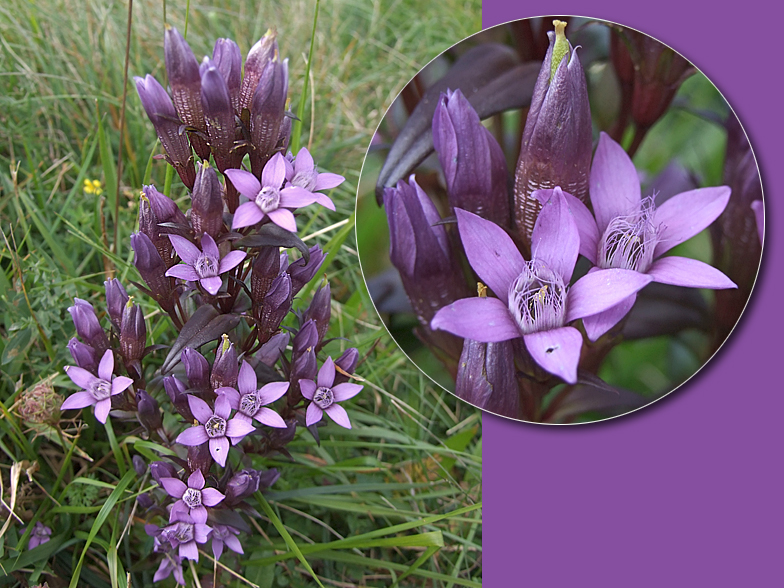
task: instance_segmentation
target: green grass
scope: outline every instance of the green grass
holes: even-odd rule
[[[216,37],[232,37],[244,53],[270,27],[277,28],[282,55],[290,57],[292,111],[303,112],[302,145],[312,147],[319,167],[345,175],[348,181],[332,194],[337,211],[316,210],[302,224],[308,245],[318,243],[332,253],[325,270],[333,291],[331,337],[339,337],[325,351],[333,356],[356,345],[364,360],[358,369],[366,390],[351,405],[352,431],[324,428],[320,447],[304,434],[289,445],[293,461],[255,460],[254,467],[278,467],[284,474],[259,506],[253,538],[243,537],[246,555],[239,563],[223,556],[231,570],[258,586],[312,586],[309,566],[324,585],[479,586],[481,579],[481,424],[478,412],[431,385],[396,348],[374,313],[359,270],[351,215],[364,153],[377,124],[400,88],[431,58],[480,27],[479,1],[322,2],[314,45],[310,99],[299,105],[316,3],[297,0],[285,3],[230,3],[226,9],[190,2],[187,39],[198,56],[210,52]],[[72,361],[65,345],[75,333],[67,309],[75,295],[102,306],[104,272],[111,266],[126,285],[137,277],[127,239],[136,226],[136,197],[147,174],[158,187],[165,186],[166,164],[149,156],[159,146],[130,82],[125,117],[122,176],[116,178],[127,4],[69,0],[38,2],[9,0],[0,7],[0,304],[0,473],[7,504],[13,463],[38,465],[29,475],[18,469],[20,489],[15,509],[29,529],[38,519],[54,529],[52,540],[31,552],[24,549],[28,538],[21,525],[13,522],[0,539],[1,585],[32,585],[54,574],[86,586],[127,586],[127,572],[134,586],[149,585],[155,568],[146,561],[151,544],[134,509],[135,496],[151,487],[150,479],[136,477],[130,464],[135,453],[151,460],[163,447],[124,431],[99,428],[90,414],[81,429],[72,421],[32,427],[20,418],[17,402],[27,389],[51,374],[56,392],[64,396],[74,390],[61,368]],[[152,73],[163,81],[163,3],[135,0],[129,75]],[[174,330],[151,302],[129,287],[146,312],[151,343],[172,343]],[[167,2],[167,20],[184,31],[186,4]],[[103,199],[83,193],[84,179],[103,181]],[[171,196],[183,202],[187,191],[174,179]],[[119,198],[118,239],[114,244],[114,197]],[[199,568],[212,580],[212,562],[204,555]],[[248,585],[225,570],[222,577],[234,585]]]

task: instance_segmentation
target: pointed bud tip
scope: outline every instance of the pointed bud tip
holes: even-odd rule
[[[553,49],[551,61],[550,81],[554,77],[560,64],[564,57],[569,55],[569,43],[565,35],[566,22],[558,20],[554,20],[553,23],[555,30],[556,37]]]

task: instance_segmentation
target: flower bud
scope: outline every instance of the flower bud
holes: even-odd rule
[[[74,306],[68,308],[75,326],[77,333],[81,339],[95,350],[96,357],[101,357],[109,347],[109,343],[105,333],[100,324],[97,316],[92,305],[88,302],[78,298],[74,298]]]
[[[161,232],[160,223],[176,223],[181,225],[188,226],[188,222],[185,216],[171,199],[158,191],[151,185],[144,185],[139,206],[139,230],[150,238],[168,268],[175,264],[172,245],[167,235],[168,231]]]
[[[168,312],[173,308],[171,282],[165,275],[167,268],[157,249],[147,235],[140,232],[131,235],[131,245],[134,251],[134,264],[151,292],[154,298],[162,308]]]
[[[297,260],[290,264],[286,271],[291,277],[293,296],[295,296],[318,272],[325,258],[325,254],[317,244],[309,250],[310,257],[307,263],[304,257]]]
[[[151,509],[155,504],[153,498],[147,493],[142,493],[136,499],[139,507],[144,511]],[[134,459],[138,456],[134,456]]]
[[[137,414],[140,424],[148,431],[154,431],[162,427],[162,422],[161,412],[157,401],[144,390],[139,390],[136,392]]]
[[[239,163],[233,155],[232,150],[234,142],[235,118],[228,87],[224,78],[215,66],[211,64],[201,76],[201,98],[209,144],[219,170],[223,171],[228,168],[238,167]]]
[[[550,189],[558,186],[587,203],[592,146],[591,116],[585,76],[576,51],[571,47],[564,34],[565,23],[555,20],[556,33],[548,32],[550,45],[535,86],[522,138],[521,151],[515,174],[515,230],[529,247],[534,225],[542,206],[531,194],[538,189]]]
[[[185,391],[187,387],[179,380],[173,376],[167,376],[163,378],[164,388],[172,403],[176,411],[187,421],[193,421],[194,417],[191,411],[188,400],[188,396]]]
[[[157,190],[153,185],[143,186],[143,192],[148,198],[153,211],[159,223],[169,222],[187,225],[188,222],[186,217],[173,200]]]
[[[290,116],[284,116],[283,120],[281,123],[277,145],[275,151],[284,153],[289,149],[292,127],[292,120]]]
[[[300,380],[316,380],[318,369],[315,349],[309,348],[292,360],[290,371],[289,380],[292,384],[292,389],[298,389],[298,384]]]
[[[220,38],[216,40],[213,52],[212,60],[224,79],[229,92],[233,112],[239,115],[241,111],[239,107],[239,96],[242,78],[242,56],[238,45],[231,39]]]
[[[223,208],[222,189],[215,170],[206,162],[200,165],[196,178],[191,196],[192,200],[191,223],[196,235],[207,233],[216,240],[223,227]]]
[[[119,332],[121,326],[122,315],[129,298],[121,283],[116,279],[112,279],[104,282],[106,299],[108,312],[112,323]]]
[[[513,348],[511,342],[507,341],[496,343],[482,343],[469,339],[465,339],[457,373],[455,394],[459,397],[475,406],[503,416],[519,419],[519,396],[515,373]]]
[[[135,77],[136,87],[144,109],[153,125],[165,152],[169,163],[173,166],[184,183],[189,189],[193,187],[195,176],[191,148],[186,135],[180,132],[181,124],[171,98],[163,87],[153,76],[148,74],[145,78]]]
[[[260,489],[260,484],[261,472],[251,469],[247,469],[234,474],[228,481],[224,492],[225,496],[223,504],[230,507],[236,506],[246,498],[250,496]]]
[[[176,470],[169,462],[157,461],[150,464],[150,473],[154,480],[159,484],[161,484],[160,480],[163,478],[178,478]]]
[[[144,459],[141,455],[135,454],[132,459],[132,464],[135,471],[139,477],[144,476],[148,469],[148,467]]]
[[[69,342],[67,346],[77,366],[87,370],[96,375],[98,364],[96,357],[95,350],[91,346],[81,342],[76,338],[72,338]]]
[[[271,367],[278,361],[289,342],[290,334],[286,332],[282,332],[272,336],[267,342],[262,345],[256,356],[261,362]]]
[[[433,140],[446,181],[449,202],[452,207],[470,211],[503,227],[508,227],[510,219],[509,200],[507,189],[507,168],[504,154],[493,135],[483,126],[476,112],[461,91],[457,90],[441,95],[435,111],[432,126]]]
[[[329,327],[331,308],[331,292],[329,283],[325,282],[324,286],[318,288],[312,300],[310,305],[303,315],[303,320],[308,321],[314,321],[318,333],[316,345],[320,345]]]
[[[336,368],[341,368],[336,370],[333,386],[342,383],[347,382],[351,379],[342,374],[340,370],[348,374],[353,374],[358,363],[359,355],[357,348],[349,348],[336,360],[334,361]]]
[[[237,353],[232,343],[229,339],[228,335],[223,334],[221,340],[216,349],[216,356],[212,368],[210,379],[210,383],[213,390],[224,387],[229,387],[236,388],[239,370],[238,359]]]
[[[135,366],[140,377],[141,375],[141,366],[139,362],[143,356],[146,345],[146,327],[143,314],[141,308],[133,304],[132,299],[129,299],[123,313],[120,334],[120,343],[121,353],[126,363]]]
[[[237,113],[241,116],[243,108],[250,108],[251,101],[264,71],[267,65],[278,52],[278,45],[276,39],[276,32],[270,30],[251,48],[247,56],[245,64],[245,74],[242,81],[238,108]]]
[[[292,362],[300,355],[315,348],[319,341],[317,325],[314,320],[307,320],[296,334],[292,344]]]
[[[251,296],[254,314],[259,319],[262,315],[262,311],[265,299],[273,281],[281,271],[280,256],[276,247],[261,247],[253,262],[251,277]]]
[[[259,327],[259,342],[266,343],[277,330],[285,317],[291,309],[292,293],[292,281],[288,273],[283,273],[276,277],[273,281],[269,291],[266,296]]]
[[[250,128],[251,142],[254,148],[250,152],[251,168],[256,177],[261,177],[262,170],[270,158],[274,153],[277,146],[285,111],[285,106],[288,90],[288,61],[275,58],[267,64],[252,99],[250,109]]]
[[[181,360],[185,368],[186,375],[188,379],[188,384],[191,389],[202,391],[211,390],[209,381],[210,377],[210,368],[209,364],[204,356],[194,349],[186,347],[181,354]]]

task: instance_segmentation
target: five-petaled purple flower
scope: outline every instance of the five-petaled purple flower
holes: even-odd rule
[[[243,361],[239,371],[238,380],[239,391],[231,387],[223,387],[216,390],[217,394],[227,396],[232,408],[238,411],[235,415],[235,419],[243,421],[250,425],[254,418],[265,425],[278,428],[287,428],[285,421],[274,411],[266,406],[283,396],[289,388],[289,382],[275,382],[269,383],[259,389],[257,385],[257,379],[255,371],[247,362]]]
[[[28,544],[28,549],[31,550],[49,541],[52,533],[52,529],[44,525],[39,521],[33,527]]]
[[[320,193],[321,190],[330,190],[341,184],[346,178],[335,173],[321,173],[317,171],[312,157],[307,148],[302,147],[292,163],[285,157],[284,162],[286,166],[286,179],[290,185],[302,188],[313,194],[316,198],[316,202],[334,211],[334,203],[325,195]]]
[[[657,208],[652,197],[642,198],[639,178],[633,163],[622,147],[602,132],[593,161],[590,178],[590,195],[594,212],[592,216],[584,204],[575,198],[567,198],[575,217],[580,235],[580,252],[599,268],[621,268],[635,271],[650,277],[652,281],[679,286],[716,289],[735,288],[735,284],[717,269],[698,260],[675,256],[660,257],[667,251],[702,231],[720,215],[729,201],[730,189],[726,186],[702,188],[685,192],[672,197]],[[604,312],[584,317],[583,322],[590,340],[596,340],[621,320],[631,310],[637,295],[632,294]]]
[[[233,527],[226,525],[214,525],[212,531],[212,546],[214,557],[218,560],[223,553],[224,545],[233,551],[239,554],[244,554],[241,543],[237,537],[239,531]]]
[[[189,475],[187,486],[179,478],[165,477],[160,479],[161,484],[169,495],[177,499],[170,512],[170,521],[186,518],[182,515],[190,515],[195,523],[206,523],[208,515],[206,507],[213,507],[222,501],[226,497],[215,488],[204,488],[205,480],[200,468]]]
[[[220,466],[225,467],[226,460],[230,446],[229,439],[234,446],[245,436],[255,429],[252,425],[243,420],[235,418],[229,419],[231,412],[231,406],[228,398],[221,394],[215,401],[214,412],[205,401],[193,395],[188,395],[189,406],[195,418],[202,424],[191,427],[183,432],[177,437],[176,442],[189,446],[195,446],[209,443],[209,451],[213,458]]]
[[[286,163],[283,154],[277,153],[266,164],[261,175],[261,182],[251,173],[237,169],[228,169],[224,171],[239,193],[251,200],[238,207],[233,218],[232,229],[240,228],[254,225],[268,216],[277,225],[292,232],[297,232],[295,217],[289,209],[305,206],[317,201],[334,210],[331,200],[322,195],[318,197],[306,189],[290,184],[283,188],[286,177]]]
[[[207,292],[212,295],[217,294],[222,284],[220,275],[234,268],[246,258],[246,252],[236,250],[231,251],[221,258],[217,244],[209,234],[204,233],[201,239],[201,250],[187,239],[177,235],[168,235],[173,247],[184,263],[173,266],[166,271],[165,275],[192,281],[198,281]]]
[[[566,325],[571,321],[603,311],[638,291],[652,280],[649,276],[625,269],[608,269],[590,273],[579,280],[567,291],[578,255],[580,240],[576,224],[562,190],[558,187],[552,190],[543,190],[547,198],[534,227],[532,237],[532,261],[525,261],[510,237],[497,225],[478,216],[456,208],[459,232],[469,263],[479,277],[499,298],[483,297],[461,299],[439,310],[431,322],[431,328],[445,330],[464,338],[488,343],[509,340],[522,337],[531,356],[538,365],[569,383],[576,384],[582,337],[576,328]]]
[[[166,527],[160,532],[159,540],[162,544],[165,541],[169,543],[172,548],[178,548],[178,554],[180,558],[198,561],[199,557],[197,543],[206,543],[212,528],[203,523],[197,523],[190,517],[180,513],[173,523]]]
[[[114,368],[114,358],[111,350],[106,350],[98,366],[98,378],[85,369],[75,366],[66,366],[65,370],[70,379],[83,389],[67,398],[61,406],[61,410],[78,409],[93,405],[96,419],[104,424],[111,408],[111,397],[121,393],[133,383],[133,379],[123,376],[119,376],[112,379]]]
[[[303,396],[312,402],[308,405],[306,416],[306,425],[310,426],[321,420],[325,411],[335,423],[350,430],[351,424],[347,412],[336,403],[353,397],[363,389],[362,385],[348,383],[334,384],[336,372],[334,363],[331,357],[328,357],[319,370],[316,382],[306,379],[299,380],[300,389]]]

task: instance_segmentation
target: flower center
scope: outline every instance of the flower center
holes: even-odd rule
[[[218,276],[219,261],[214,257],[209,255],[203,254],[198,257],[194,265],[194,268],[199,278],[206,278]]]
[[[179,522],[176,531],[175,530],[174,537],[178,543],[187,543],[194,540],[194,529],[192,523],[183,522]]]
[[[182,497],[183,502],[191,509],[197,508],[202,505],[202,494],[201,490],[194,488],[188,487]]]
[[[615,268],[632,270],[645,273],[652,263],[654,250],[658,240],[658,231],[652,221],[655,208],[651,196],[642,200],[640,210],[629,215],[615,217],[608,225],[599,244],[598,259],[598,266],[604,269]]]
[[[508,299],[509,309],[523,334],[527,334],[562,327],[564,323],[566,292],[562,278],[539,261],[533,260],[525,264],[523,272],[515,279],[510,288]]]
[[[242,396],[239,408],[240,412],[246,415],[250,416],[254,416],[258,412],[259,404],[258,398],[256,393],[250,393]]]
[[[313,170],[302,171],[296,174],[291,181],[292,186],[300,187],[312,193],[316,185],[317,173],[314,168]]]
[[[89,392],[93,397],[96,401],[100,401],[110,397],[111,393],[111,384],[104,380],[98,380],[90,385]]]
[[[255,202],[262,212],[266,214],[279,208],[280,202],[280,191],[272,187],[264,186],[260,191],[256,197]]]
[[[226,421],[222,418],[216,415],[213,415],[204,426],[208,437],[213,438],[218,437],[225,436],[226,426]]]
[[[322,409],[326,409],[334,403],[334,395],[333,391],[329,388],[325,387],[319,387],[315,392],[313,397],[313,401],[318,407]]]

